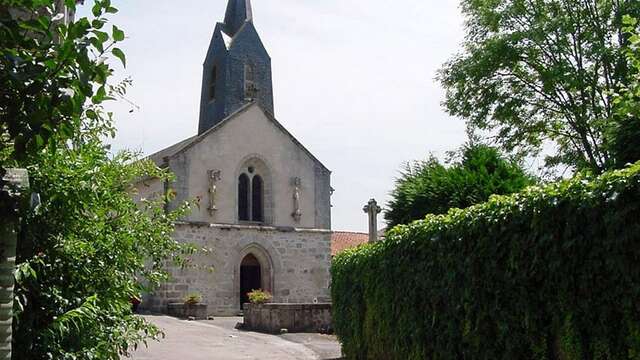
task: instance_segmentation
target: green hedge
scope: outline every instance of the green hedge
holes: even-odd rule
[[[463,210],[453,210],[446,215],[434,216],[391,230],[386,241],[342,253],[334,260],[332,268],[333,283],[334,325],[348,359],[439,359],[640,359],[640,162],[630,168],[606,174],[596,179],[578,178],[541,188],[533,187],[513,196],[493,197],[489,202]]]

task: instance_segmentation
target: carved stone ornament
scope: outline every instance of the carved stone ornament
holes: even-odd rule
[[[217,186],[218,183],[221,179],[221,170],[209,170],[208,172],[209,188],[208,193],[209,191],[209,202],[208,211],[212,217],[218,209],[216,204]]]
[[[301,179],[297,177],[293,179],[293,184],[294,188],[293,193],[293,209],[292,216],[295,221],[299,223],[302,217],[302,212],[300,203],[301,193]]]

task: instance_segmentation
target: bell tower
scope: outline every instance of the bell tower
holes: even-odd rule
[[[252,9],[250,0],[229,0],[225,16],[224,22],[216,24],[214,31],[204,63],[198,135],[203,133],[214,126],[248,102],[257,102],[262,109],[273,115],[273,95],[271,65],[271,60],[254,26]]]

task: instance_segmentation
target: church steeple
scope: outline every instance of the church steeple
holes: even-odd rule
[[[217,23],[204,64],[199,127],[199,135],[214,126],[248,102],[256,102],[265,111],[274,115],[271,66],[271,60],[253,24],[252,10],[250,0],[229,0],[225,16],[224,23]]]
[[[252,11],[251,4],[250,0],[230,0],[227,6],[227,8],[224,22],[225,26],[225,31],[228,35],[233,37],[237,32],[247,21],[252,22]]]

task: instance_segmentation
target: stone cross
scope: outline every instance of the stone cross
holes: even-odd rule
[[[377,231],[378,233],[377,224],[377,217],[379,213],[383,210],[378,205],[376,199],[371,199],[365,207],[363,208],[364,212],[368,214],[369,220],[369,242],[377,242]]]

